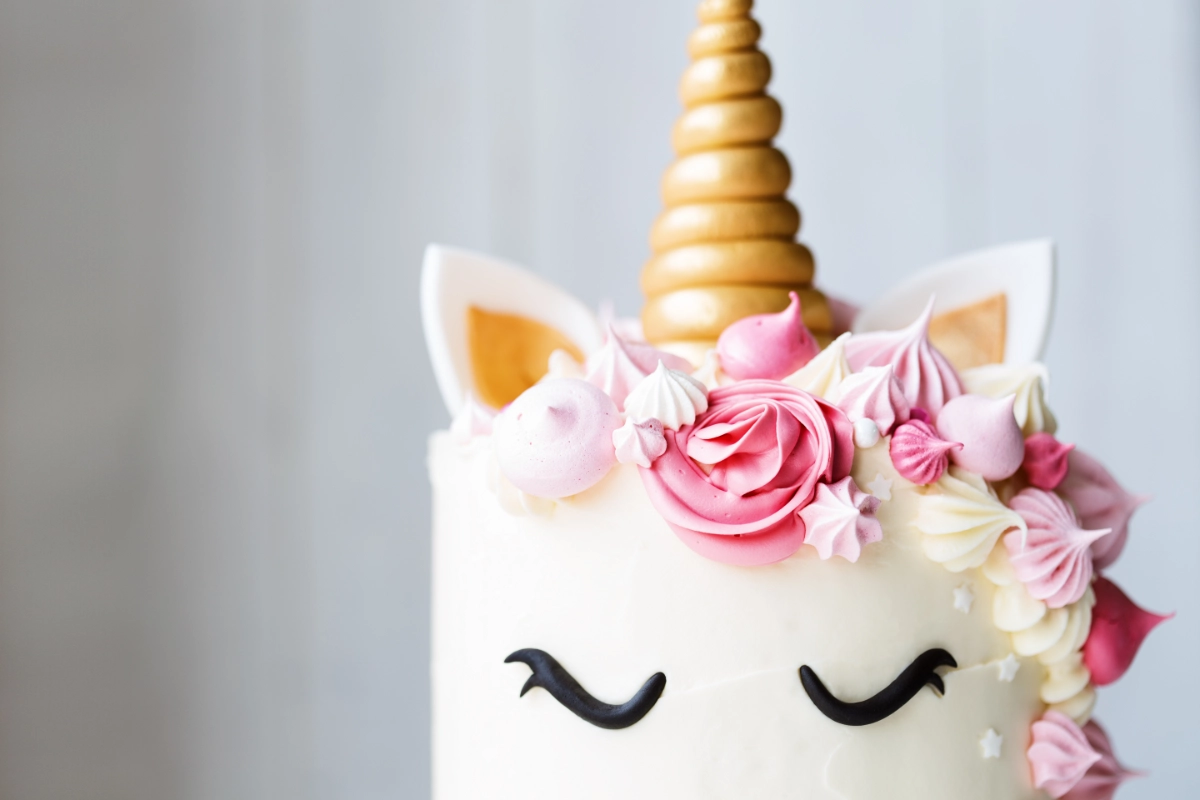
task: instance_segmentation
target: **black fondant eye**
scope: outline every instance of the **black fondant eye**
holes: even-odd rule
[[[609,729],[620,729],[628,727],[640,721],[656,704],[666,685],[666,676],[660,672],[650,677],[630,700],[620,705],[613,705],[601,702],[588,693],[551,655],[539,649],[522,649],[511,654],[505,659],[505,663],[519,662],[531,667],[532,673],[521,690],[521,697],[531,689],[536,687],[545,689],[561,704],[584,720],[599,727]]]
[[[837,723],[850,726],[860,726],[872,724],[888,717],[904,706],[926,685],[930,685],[940,695],[944,695],[945,687],[942,678],[935,670],[940,667],[957,667],[956,661],[950,653],[942,649],[930,649],[918,656],[891,684],[869,699],[853,703],[844,702],[832,695],[814,671],[806,665],[801,667],[799,671],[801,682],[813,703],[825,716]]]

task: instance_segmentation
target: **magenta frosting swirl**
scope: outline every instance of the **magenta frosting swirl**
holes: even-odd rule
[[[1005,535],[1004,541],[1016,576],[1026,587],[1032,597],[1044,601],[1050,608],[1059,608],[1075,602],[1083,596],[1093,577],[1093,565],[1090,547],[1097,539],[1110,533],[1107,529],[1091,531],[1083,529],[1071,508],[1058,495],[1035,488],[1027,488],[1018,493],[1008,504],[1026,523],[1029,532],[1015,531]]]
[[[1138,607],[1115,583],[1101,576],[1094,583],[1096,602],[1092,612],[1092,626],[1083,648],[1083,658],[1097,687],[1108,685],[1120,679],[1130,667],[1145,639],[1152,630],[1171,616],[1153,613]]]
[[[917,419],[912,419],[896,428],[889,445],[889,452],[894,467],[901,476],[915,484],[921,485],[933,483],[941,477],[948,465],[950,453],[956,449],[962,449],[962,444],[941,439],[928,422]]]
[[[857,372],[868,366],[892,366],[910,406],[919,406],[936,416],[946,402],[962,394],[964,390],[959,376],[947,359],[930,343],[927,333],[935,302],[932,297],[922,314],[908,327],[898,331],[881,331],[852,335],[845,346],[846,357],[852,369]]]
[[[1047,711],[1042,718],[1032,724],[1032,743],[1026,752],[1034,776],[1034,785],[1054,798],[1061,798],[1079,784],[1089,769],[1102,757],[1092,746],[1078,725],[1068,717],[1056,711]]]
[[[806,392],[775,381],[753,380],[711,390],[708,410],[677,431],[666,431],[667,450],[650,468],[640,470],[650,499],[683,542],[700,554],[723,563],[748,566],[773,563],[793,555],[803,542],[804,527],[796,512],[813,499],[818,482],[833,483],[849,475],[854,453],[852,424],[839,409]]]
[[[1057,488],[1064,480],[1068,472],[1070,452],[1074,449],[1074,445],[1061,443],[1052,434],[1045,432],[1038,432],[1025,439],[1022,467],[1030,484],[1040,489],[1051,491]]]

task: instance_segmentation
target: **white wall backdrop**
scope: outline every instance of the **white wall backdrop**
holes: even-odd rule
[[[694,0],[368,2],[356,0],[0,0],[0,796],[7,799],[416,798],[427,796],[428,516],[423,437],[446,422],[419,337],[416,291],[420,250],[430,239],[490,251],[528,264],[593,303],[610,297],[625,314],[641,307],[636,284],[664,165]],[[1122,790],[1124,800],[1197,795],[1200,530],[1193,501],[1200,482],[1200,135],[1200,4],[1186,0],[761,0],[759,10],[787,117],[781,141],[795,168],[794,190],[825,288],[865,301],[920,264],[981,245],[1050,234],[1060,242],[1060,302],[1048,358],[1064,434],[1103,458],[1126,484],[1158,497],[1139,516],[1116,577],[1139,602],[1180,616],[1152,637],[1128,680],[1102,693],[1100,712],[1125,760],[1155,774]]]

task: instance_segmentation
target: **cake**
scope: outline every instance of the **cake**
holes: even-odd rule
[[[652,254],[641,275],[647,301],[641,320],[601,319],[585,304],[522,268],[479,254],[433,245],[426,251],[421,291],[423,322],[436,377],[454,422],[429,441],[433,492],[433,775],[435,800],[498,798],[546,799],[803,798],[810,800],[1108,799],[1129,776],[1094,713],[1098,690],[1126,674],[1143,639],[1164,617],[1139,608],[1105,573],[1121,554],[1139,497],[1124,490],[1098,461],[1058,437],[1041,358],[1053,305],[1054,249],[1047,240],[1017,243],[962,256],[920,271],[862,310],[815,290],[813,254],[795,240],[800,215],[784,196],[790,177],[786,158],[771,146],[782,112],[764,91],[771,72],[747,0],[705,0],[681,91],[686,109],[673,135],[678,157],[664,179],[665,210],[653,227]]]

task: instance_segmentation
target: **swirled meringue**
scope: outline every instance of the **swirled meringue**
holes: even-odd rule
[[[723,370],[737,380],[757,379],[780,380],[806,365],[821,349],[804,323],[798,293],[789,292],[789,305],[783,312],[753,315],[739,320],[728,326],[719,336],[717,346]]]
[[[662,424],[659,420],[651,418],[643,421],[626,420],[622,426],[613,432],[613,441],[617,462],[625,464],[634,464],[648,469],[656,459],[666,452],[667,445]]]
[[[1116,758],[1108,736],[1102,727],[1093,720],[1082,727],[1082,731],[1089,745],[1100,757],[1065,796],[1066,800],[1112,800],[1116,790],[1122,783],[1130,778],[1139,777],[1139,773],[1126,769]]]
[[[1016,576],[1026,586],[1033,597],[1044,601],[1051,608],[1060,608],[1080,599],[1090,584],[1093,573],[1092,557],[1089,548],[1094,541],[1110,533],[1108,529],[1089,531],[1082,528],[1070,507],[1056,494],[1033,488],[1020,491],[1010,502],[1010,506],[1026,523],[1027,535],[1008,534],[1004,541]]]
[[[783,382],[828,400],[837,386],[852,373],[845,354],[845,346],[852,334],[843,333],[799,370],[784,378]]]
[[[942,440],[928,423],[913,419],[900,425],[893,434],[889,446],[891,460],[898,473],[912,483],[921,485],[936,482],[948,467],[950,452],[963,446],[959,443]]]
[[[899,382],[895,376],[893,367],[889,364],[881,367],[866,367],[861,372],[847,376],[832,392],[831,401],[841,409],[853,424],[863,419],[870,419],[875,423],[881,435],[889,435],[896,426],[909,420],[909,405]]]
[[[881,525],[874,515],[881,501],[877,498],[860,490],[850,476],[832,484],[818,484],[814,499],[798,513],[805,527],[804,543],[813,546],[823,561],[836,555],[853,562],[857,561],[864,545],[882,540],[883,533]]]
[[[1130,667],[1147,635],[1157,626],[1173,616],[1156,614],[1138,607],[1115,583],[1101,576],[1094,584],[1096,599],[1091,629],[1083,648],[1084,660],[1091,672],[1096,686],[1106,686],[1118,680]]]
[[[954,573],[979,566],[986,561],[992,549],[1003,534],[1014,529],[1025,531],[1025,523],[1018,514],[1000,503],[981,477],[952,467],[934,486],[935,490],[919,497],[917,512],[913,524],[922,535],[922,545],[927,556]]]
[[[621,424],[620,415],[612,399],[598,387],[579,379],[557,379],[536,384],[523,393],[495,418],[493,429],[495,452],[501,472],[516,488],[534,497],[555,498],[570,496],[590,488],[604,477],[616,461],[611,435]]]
[[[1128,523],[1135,510],[1150,498],[1134,495],[1123,489],[1098,460],[1078,450],[1073,450],[1068,457],[1069,468],[1066,477],[1059,487],[1059,492],[1071,503],[1084,526],[1090,528],[1112,528],[1112,534],[1096,541],[1091,548],[1096,569],[1105,569],[1117,560],[1125,546],[1128,534]]]
[[[948,440],[962,443],[962,447],[949,453],[954,463],[991,481],[999,481],[1008,478],[1020,468],[1024,454],[1024,439],[1013,415],[1014,396],[1002,399],[993,399],[972,393],[954,398],[945,404],[937,418],[937,429],[940,435]]]
[[[697,414],[702,413],[708,408],[708,394],[704,384],[686,373],[668,368],[661,360],[657,367],[631,391],[626,399],[625,411],[628,417],[637,421],[657,418],[665,428],[672,430],[694,423]]]
[[[1030,484],[1037,488],[1049,491],[1056,489],[1066,477],[1069,464],[1068,455],[1074,448],[1073,444],[1060,443],[1052,434],[1045,432],[1038,432],[1025,439],[1022,467]]]
[[[1057,421],[1047,403],[1048,371],[1042,363],[1025,364],[992,364],[965,370],[960,377],[967,392],[997,398],[1015,395],[1014,415],[1023,433],[1027,436],[1040,432],[1054,433],[1057,429]]]
[[[1034,776],[1034,785],[1054,798],[1061,798],[1080,782],[1090,767],[1100,760],[1101,756],[1091,745],[1078,725],[1063,714],[1050,710],[1032,725],[1032,743],[1026,752]]]
[[[946,402],[964,392],[959,376],[946,358],[928,341],[928,329],[934,305],[932,296],[924,311],[909,327],[898,331],[883,331],[858,334],[851,337],[846,344],[845,350],[848,361],[853,370],[859,371],[868,366],[892,365],[910,406],[919,406],[936,416]]]
[[[479,402],[472,393],[468,392],[464,399],[450,426],[450,433],[455,442],[465,445],[477,437],[491,435],[493,422],[497,412]]]

